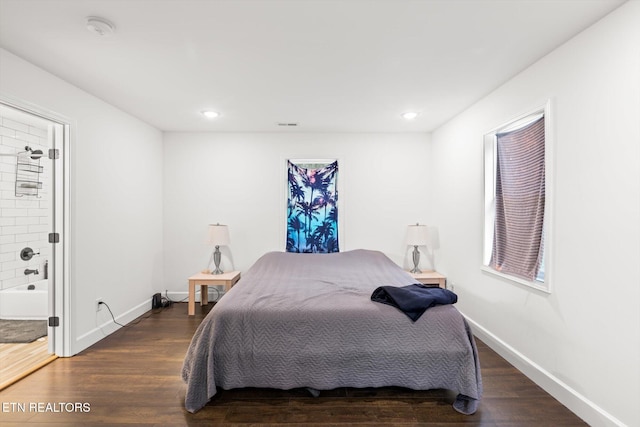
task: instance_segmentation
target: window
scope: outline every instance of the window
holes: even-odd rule
[[[548,254],[550,206],[550,159],[547,105],[495,129],[484,137],[484,247],[483,270],[496,274],[522,284],[549,291],[548,268]]]

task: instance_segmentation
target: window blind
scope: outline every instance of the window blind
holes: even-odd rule
[[[545,198],[545,135],[544,116],[530,124],[516,130],[496,134],[496,180],[494,236],[491,260],[489,266],[500,272],[533,281],[536,277],[542,260],[544,241],[543,237]]]

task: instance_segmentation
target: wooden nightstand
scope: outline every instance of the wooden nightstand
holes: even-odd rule
[[[410,273],[416,280],[423,284],[430,285],[437,285],[441,288],[446,288],[446,276],[443,275],[437,272],[432,270],[427,271],[423,271],[420,273]]]
[[[208,305],[208,286],[223,285],[226,292],[240,279],[240,271],[232,271],[221,274],[204,274],[202,273],[196,274],[188,278],[189,286],[188,315],[195,315],[195,290],[196,286],[200,286],[201,294],[201,305]]]

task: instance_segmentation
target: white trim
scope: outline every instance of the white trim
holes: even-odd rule
[[[483,209],[483,232],[484,236],[483,241],[483,265],[488,266],[491,258],[494,234],[495,210],[495,200],[496,196],[495,192],[496,172],[496,137],[495,132],[491,132],[484,135],[483,148]],[[488,173],[492,175],[490,180],[487,177]]]
[[[63,213],[62,218],[56,218],[57,223],[56,226],[60,229],[61,235],[61,246],[58,250],[61,252],[62,260],[61,279],[63,284],[62,289],[62,294],[58,299],[58,305],[57,312],[63,313],[64,319],[61,319],[60,331],[57,340],[60,344],[57,349],[56,353],[60,356],[65,357],[69,357],[73,355],[70,345],[71,337],[71,330],[70,326],[73,318],[71,308],[71,299],[70,299],[72,283],[70,277],[71,227],[71,218],[70,200],[71,196],[70,185],[70,161],[71,131],[72,124],[68,123],[63,125],[63,136],[62,147],[60,147],[62,167],[63,169],[61,181],[58,185],[62,187],[62,196],[58,203],[60,204]]]
[[[597,426],[626,427],[625,424],[584,396],[551,373],[524,355],[504,341],[462,313],[470,325],[475,335],[497,353],[557,400],[590,425]]]
[[[0,102],[11,107],[44,119],[50,121],[61,124],[73,124],[73,121],[66,117],[52,111],[48,110],[6,94],[0,93]]]
[[[546,286],[539,281],[530,281],[514,276],[502,273],[486,265],[482,265],[480,268],[482,271],[496,276],[507,281],[530,287],[546,293],[551,294],[551,293],[547,286]]]
[[[545,222],[544,226],[545,240],[544,264],[545,272],[545,285],[549,293],[552,293],[555,274],[555,267],[553,255],[555,251],[554,229],[555,217],[555,171],[556,165],[555,158],[556,136],[555,134],[556,130],[554,119],[554,112],[551,98],[545,104],[544,108],[545,126]]]
[[[121,328],[121,326],[115,324],[108,309],[105,308],[99,312],[96,312],[96,316],[99,316],[108,320],[100,324],[100,325],[79,337],[74,341],[74,348],[78,348],[85,349],[96,343]],[[126,325],[146,313],[151,309],[151,297],[136,306],[115,318],[116,322]]]
[[[517,119],[500,128],[496,129],[494,133],[506,133],[515,131],[529,125],[530,124],[544,116],[544,111],[540,111],[532,114],[525,114],[521,116]]]

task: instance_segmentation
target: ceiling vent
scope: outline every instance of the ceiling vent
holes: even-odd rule
[[[297,127],[298,125],[298,123],[288,122],[281,122],[276,124],[278,125],[276,126],[285,127]]]

